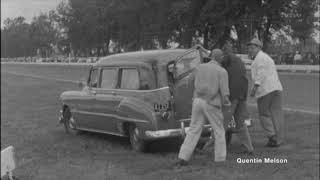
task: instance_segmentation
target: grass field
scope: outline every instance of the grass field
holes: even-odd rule
[[[187,180],[199,179],[203,180],[222,179],[318,179],[319,175],[319,115],[296,113],[286,113],[286,145],[276,149],[264,148],[266,140],[258,122],[250,130],[256,152],[253,157],[241,154],[241,148],[235,137],[228,151],[227,161],[219,164],[214,163],[211,154],[195,154],[190,166],[177,169],[173,168],[181,142],[175,139],[154,142],[150,145],[148,153],[142,154],[131,151],[129,142],[126,138],[122,138],[106,135],[91,133],[86,133],[76,136],[65,134],[62,126],[58,125],[57,120],[60,107],[59,96],[64,90],[78,89],[76,83],[63,82],[58,79],[78,80],[86,76],[88,67],[83,67],[79,69],[67,68],[62,68],[16,67],[1,67],[1,149],[13,144],[16,149],[18,167],[15,173],[21,180],[54,180],[121,179],[144,180],[154,179]],[[238,164],[236,158],[265,158],[286,158],[289,162],[285,164]],[[314,108],[320,103],[314,99],[318,97],[318,93],[306,93],[297,86],[296,94],[286,96],[299,96],[300,92],[305,93],[306,101],[299,100],[285,101],[290,105],[299,106],[300,101],[310,108]],[[6,72],[11,72],[31,75],[35,77],[15,75]],[[252,109],[254,118],[258,118],[256,112]],[[307,88],[313,92],[312,88]],[[44,78],[35,78],[39,76]]]

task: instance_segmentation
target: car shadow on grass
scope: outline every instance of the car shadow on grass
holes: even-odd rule
[[[88,140],[93,141],[97,143],[108,144],[112,146],[112,148],[120,148],[129,149],[131,148],[129,140],[127,137],[123,137],[107,134],[84,131],[80,131],[82,132],[78,135],[86,140]]]
[[[117,148],[129,150],[132,150],[129,138],[127,137],[121,137],[113,135],[100,133],[91,132],[85,131],[81,131],[80,136],[85,139],[83,140],[93,141],[97,143],[108,144],[112,146],[110,147],[117,149]],[[178,153],[182,143],[183,143],[183,138],[179,137],[174,137],[176,138],[169,138],[157,140],[149,141],[147,143],[147,147],[144,153],[151,154],[159,154],[164,155],[174,153]],[[197,145],[197,148],[201,148],[207,141],[209,137],[201,137]]]
[[[182,139],[180,138],[167,138],[169,139],[164,139],[152,141],[148,143],[148,147],[147,148],[146,153],[157,154],[165,154],[174,152],[178,152],[181,144],[182,144]]]
[[[178,153],[183,142],[183,138],[181,137],[179,137],[175,138],[171,138],[159,140],[154,141],[149,144],[147,151],[147,153],[158,154],[165,154],[163,155],[175,152],[173,153]],[[199,140],[196,148],[197,148],[201,149],[209,139],[209,137],[205,136],[206,137],[201,137]]]
[[[111,145],[114,149],[120,148],[121,149],[132,150],[129,138],[127,137],[123,137],[107,134],[84,131],[80,131],[82,132],[78,135],[85,140],[92,141],[96,143],[100,143],[107,144]],[[165,139],[151,141],[148,141],[146,151],[143,153],[158,154],[165,154],[174,152],[178,152],[180,147],[182,143],[183,142],[181,138],[169,138]]]

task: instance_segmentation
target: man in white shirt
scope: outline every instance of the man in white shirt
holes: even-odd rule
[[[254,86],[251,91],[250,95],[256,97],[258,106],[259,116],[261,124],[267,135],[269,140],[266,146],[271,147],[279,147],[283,140],[283,124],[284,122],[281,101],[282,97],[281,93],[283,89],[277,73],[276,67],[272,58],[265,53],[261,50],[262,46],[262,42],[255,38],[251,40],[248,44],[248,55],[254,60],[251,66],[251,71],[252,79]]]

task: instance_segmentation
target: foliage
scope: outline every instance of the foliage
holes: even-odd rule
[[[314,17],[315,10],[316,12],[317,5],[315,1],[313,0],[303,0],[305,1],[300,0],[295,3],[295,9],[294,7],[292,13],[293,15],[290,23],[293,31],[292,32],[292,36],[297,38],[305,43],[306,39],[310,38],[310,37],[313,33],[315,26],[314,22],[318,20]]]
[[[26,56],[35,55],[39,48],[43,56],[47,55],[53,47],[57,47],[61,53],[85,56],[101,56],[116,52],[146,49],[168,48],[177,45],[188,49],[196,43],[202,43],[207,48],[219,48],[225,40],[231,37],[231,31],[236,34],[237,49],[243,52],[246,48],[245,44],[254,36],[259,37],[263,42],[267,50],[273,34],[278,31],[284,31],[293,38],[297,38],[303,42],[313,34],[316,20],[314,16],[317,6],[315,0],[204,0],[92,0],[88,1],[82,0],[70,0],[61,2],[54,11],[35,17],[30,24],[26,23],[23,17],[6,20],[1,31],[2,56]]]
[[[28,34],[30,30],[30,25],[25,22],[25,18],[21,17],[16,17],[18,18],[10,19],[6,19],[4,22],[5,29],[1,30],[1,55],[4,54],[4,56],[26,56],[30,55],[30,51],[32,51],[30,48],[29,41],[30,43],[30,38]]]
[[[40,51],[40,55],[44,56],[48,55],[48,54],[55,42],[57,31],[53,27],[52,21],[47,14],[42,14],[34,18],[30,24],[26,23],[24,17],[19,17],[12,19],[6,19],[4,22],[4,29],[1,30],[1,56],[8,57],[19,57],[24,56],[24,57],[37,55],[37,52]]]

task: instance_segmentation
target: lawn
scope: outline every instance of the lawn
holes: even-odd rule
[[[15,72],[45,77],[41,78],[14,75],[6,73],[11,68],[1,69],[1,149],[11,145],[16,148],[17,162],[18,167],[14,173],[22,180],[66,180],[109,179],[116,180],[121,179],[144,180],[154,179],[187,180],[199,179],[203,180],[224,179],[318,179],[319,175],[319,116],[307,114],[286,112],[285,116],[286,122],[286,144],[279,148],[264,148],[266,141],[258,120],[254,121],[254,126],[250,130],[256,152],[254,156],[241,155],[241,147],[235,137],[228,151],[227,161],[222,163],[214,163],[211,154],[194,154],[191,165],[180,169],[174,168],[173,164],[176,160],[181,141],[175,139],[158,141],[151,144],[148,152],[143,154],[133,152],[127,139],[113,136],[91,133],[85,133],[75,136],[65,134],[62,126],[57,124],[58,113],[60,109],[59,94],[64,91],[78,89],[77,84],[55,80],[67,77],[71,80],[75,80],[85,77],[87,68],[67,70],[63,70],[64,74],[55,72],[60,70],[48,70],[44,71],[34,68],[21,68]],[[264,163],[254,164],[237,164],[237,158],[266,158],[283,158],[289,161],[285,164],[268,164]],[[251,109],[253,117],[257,119],[256,109]],[[52,79],[44,79],[48,76]]]

